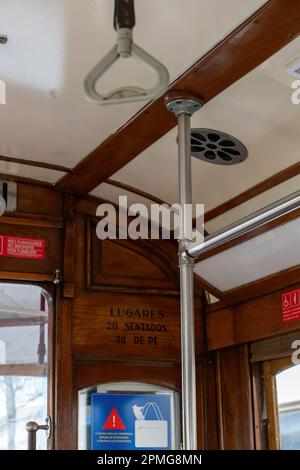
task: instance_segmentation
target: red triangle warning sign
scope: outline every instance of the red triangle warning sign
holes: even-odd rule
[[[126,430],[126,427],[123,422],[120,416],[115,407],[113,407],[111,411],[102,428],[102,429],[107,430]]]

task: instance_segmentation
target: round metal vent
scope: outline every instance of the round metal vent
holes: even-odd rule
[[[214,130],[208,129],[202,129],[191,129],[191,155],[199,159],[211,163],[221,165],[234,165],[242,162],[247,158],[248,154],[246,147],[238,140],[229,134]]]

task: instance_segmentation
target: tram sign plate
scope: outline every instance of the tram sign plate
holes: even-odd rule
[[[45,240],[36,238],[25,238],[17,237],[6,235],[0,235],[0,256],[5,257],[21,258],[26,259],[41,260],[45,260]]]
[[[300,288],[287,292],[283,293],[281,297],[282,313],[282,319],[284,323],[285,323],[300,319]]]
[[[164,450],[169,450],[173,448],[173,432],[172,419],[173,413],[171,407],[172,401],[170,393],[155,393],[98,393],[92,394],[92,450],[149,450],[153,449]]]

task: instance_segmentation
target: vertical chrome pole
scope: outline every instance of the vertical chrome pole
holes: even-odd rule
[[[181,356],[182,378],[182,412],[183,450],[197,450],[197,424],[196,401],[195,342],[194,305],[194,283],[193,274],[194,260],[186,256],[186,251],[187,243],[190,243],[192,239],[191,222],[192,212],[191,210],[192,200],[191,167],[191,154],[190,119],[191,115],[201,107],[201,100],[193,97],[180,97],[183,92],[173,92],[165,98],[167,108],[177,116],[178,122],[178,147],[179,169],[179,190],[180,218],[179,255],[180,281],[181,311]]]

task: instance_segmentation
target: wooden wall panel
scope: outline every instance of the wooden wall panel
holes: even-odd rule
[[[198,361],[196,371],[197,395],[197,414],[198,436],[198,448],[205,450],[218,450],[219,446],[218,437],[218,420],[217,397],[217,393],[216,374],[214,358],[213,356],[208,356]]]
[[[180,367],[176,367],[165,364],[163,362],[144,364],[139,363],[138,357],[136,363],[120,362],[119,363],[107,361],[108,362],[94,361],[76,361],[74,372],[76,391],[99,383],[107,383],[117,381],[139,381],[169,388],[179,391],[181,386],[181,378]]]
[[[222,437],[221,448],[228,450],[254,450],[254,430],[253,423],[251,382],[249,364],[248,349],[247,345],[243,345],[226,349],[218,354],[219,367],[218,386],[218,394],[220,402],[219,422],[220,430]]]
[[[55,422],[55,448],[59,450],[66,450],[75,449],[76,444],[76,429],[74,425],[76,414],[75,404],[73,400],[73,365],[71,345],[72,341],[72,300],[64,300],[57,307],[56,335],[55,364],[56,403]]]
[[[51,188],[23,183],[18,183],[17,188],[17,211],[38,216],[55,217],[62,217],[63,213],[63,196],[61,192],[55,191]]]
[[[158,359],[170,361],[180,361],[180,323],[179,298],[172,297],[147,296],[89,292],[83,291],[74,300],[73,327],[73,346],[74,354],[78,357],[90,357],[122,359],[139,359],[149,360]],[[199,301],[196,301],[198,318],[197,324],[198,336],[198,354],[203,348],[203,328],[199,322],[200,310]]]
[[[208,313],[207,318],[207,333],[208,349],[210,350],[223,348],[235,344],[250,342],[290,332],[296,331],[300,329],[300,320],[296,320],[288,323],[283,323],[281,313],[281,294],[287,289],[283,289],[250,301],[231,307]],[[298,283],[295,287],[299,287]]]
[[[87,251],[86,255],[87,271],[87,287],[100,290],[135,291],[140,294],[147,293],[178,293],[178,278],[177,259],[174,252],[174,246],[171,241],[161,241],[160,245],[150,240],[106,240],[102,241],[97,238],[96,231],[96,222],[92,220],[87,220],[87,230],[86,241]]]
[[[61,269],[63,257],[61,234],[61,230],[42,227],[36,227],[8,224],[3,224],[3,218],[0,218],[0,235],[8,235],[16,237],[33,238],[45,239],[45,260],[39,260],[23,259],[8,257],[0,257],[0,270],[2,271],[26,273],[53,273],[55,269]]]

